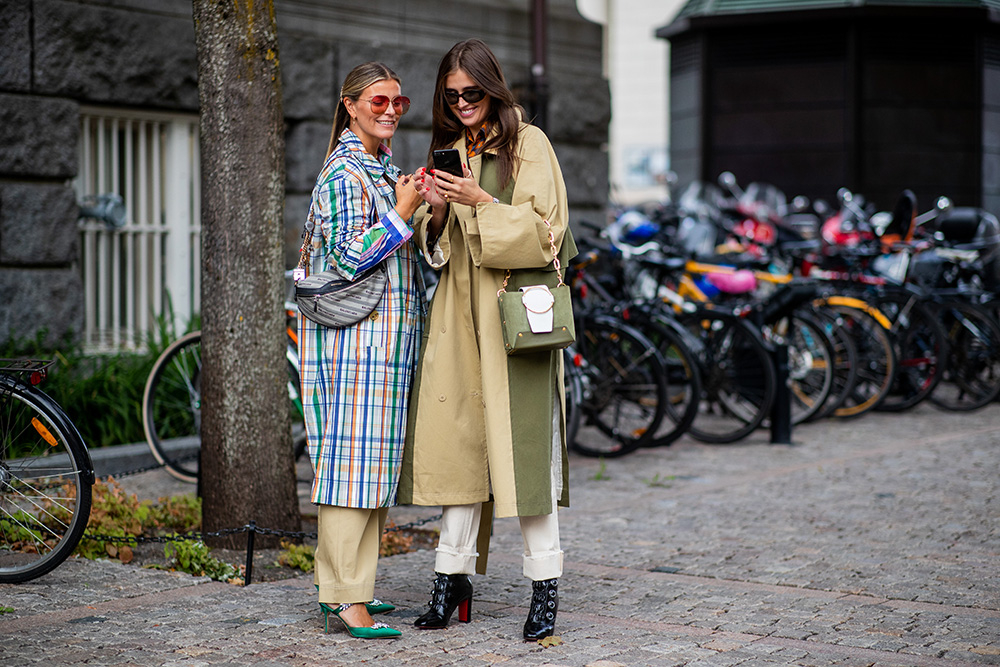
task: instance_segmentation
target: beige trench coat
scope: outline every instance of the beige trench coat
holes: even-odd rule
[[[557,281],[545,219],[549,220],[558,249],[569,226],[565,186],[555,153],[542,130],[522,123],[518,143],[520,163],[515,172],[512,191],[491,194],[511,203],[479,203],[474,207],[451,204],[444,231],[432,250],[425,240],[430,211],[425,208],[415,216],[415,238],[431,265],[442,272],[433,298],[415,384],[399,491],[399,503],[425,505],[469,504],[494,499],[497,517],[551,514],[557,505],[568,506],[568,473],[564,428],[565,414],[561,351],[510,357],[504,351],[497,296],[506,269],[538,269],[516,273],[507,290],[544,282],[554,287]],[[475,178],[481,178],[483,160],[493,158],[482,154],[466,160]],[[463,139],[454,145],[466,156]]]

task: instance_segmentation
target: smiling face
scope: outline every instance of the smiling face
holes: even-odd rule
[[[370,101],[372,97],[380,95],[385,96],[392,100],[400,96],[401,92],[400,84],[396,80],[386,79],[372,84],[364,89],[358,100],[344,99],[344,103],[351,117],[350,128],[360,139],[369,153],[373,155],[377,155],[379,145],[382,141],[391,139],[399,122],[400,116],[392,104],[388,104],[386,109],[380,114],[374,113]]]
[[[491,102],[491,97],[487,94],[482,99],[471,103],[460,97],[454,104],[449,102],[449,108],[465,127],[469,128],[473,134],[477,133],[487,120]],[[459,95],[467,91],[480,91],[484,90],[464,70],[458,69],[447,76],[445,80],[445,91],[453,91]]]

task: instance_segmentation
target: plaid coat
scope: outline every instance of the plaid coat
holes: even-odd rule
[[[357,508],[377,508],[395,505],[407,418],[408,397],[420,339],[425,305],[422,280],[411,238],[413,230],[393,209],[396,200],[394,186],[384,179],[384,174],[395,180],[401,172],[390,163],[391,152],[383,145],[377,158],[368,154],[354,132],[346,130],[318,176],[310,204],[316,224],[313,232],[312,271],[335,269],[349,279],[386,260],[388,271],[387,289],[380,304],[369,318],[344,329],[329,329],[299,317],[300,374],[308,447],[315,474],[311,495],[312,503]]]

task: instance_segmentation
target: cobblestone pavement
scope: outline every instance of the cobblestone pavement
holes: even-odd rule
[[[521,542],[516,520],[497,521],[489,575],[476,577],[472,621],[439,631],[419,631],[411,626],[428,601],[434,552],[424,550],[381,560],[376,594],[399,607],[385,619],[405,632],[399,640],[352,640],[341,627],[325,634],[310,576],[240,588],[182,574],[73,559],[43,578],[21,585],[0,585],[0,605],[14,610],[0,616],[0,665],[352,665],[370,661],[388,665],[543,665],[560,666],[857,665],[944,666],[1000,664],[1000,404],[970,414],[944,413],[928,405],[903,414],[871,414],[852,421],[827,421],[795,428],[792,445],[771,445],[766,430],[735,446],[702,445],[686,438],[667,448],[641,450],[623,458],[603,461],[574,456],[571,461],[571,507],[560,512],[565,563],[557,628],[562,644],[546,647],[520,639],[531,588],[520,572]],[[127,484],[154,497],[173,492],[168,476],[156,471],[129,478]],[[389,514],[398,523],[437,512],[438,508],[399,507]]]

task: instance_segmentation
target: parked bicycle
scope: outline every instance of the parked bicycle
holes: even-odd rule
[[[174,477],[185,482],[194,483],[198,481],[201,440],[201,376],[202,368],[201,331],[193,331],[183,336],[165,349],[155,362],[145,385],[142,403],[143,425],[147,442],[156,460]],[[295,459],[299,458],[306,450],[306,437],[303,422],[303,409],[300,395],[299,366],[297,339],[297,305],[289,301],[285,304],[286,318],[286,364],[288,371],[288,389]]]
[[[19,583],[44,575],[62,563],[75,549],[89,521],[95,473],[87,447],[72,421],[58,403],[38,388],[53,361],[0,359],[0,583]]]
[[[575,388],[571,385],[572,376],[585,372],[583,388],[585,423],[598,424],[605,419],[594,411],[598,407],[621,423],[631,422],[631,429],[615,431],[616,448],[614,455],[622,455],[642,446],[667,446],[687,431],[694,417],[701,388],[699,363],[689,345],[695,342],[683,329],[668,322],[662,326],[643,317],[641,310],[629,311],[635,304],[610,292],[588,268],[606,260],[607,250],[582,237],[578,242],[582,251],[570,265],[569,282],[573,285],[577,320],[577,340],[571,358],[577,368],[567,367],[567,391],[570,398]],[[608,455],[591,444],[571,439],[569,443],[577,452],[589,455]],[[614,405],[606,399],[594,400],[596,386],[611,391],[625,402]],[[573,433],[571,422],[568,433]]]

